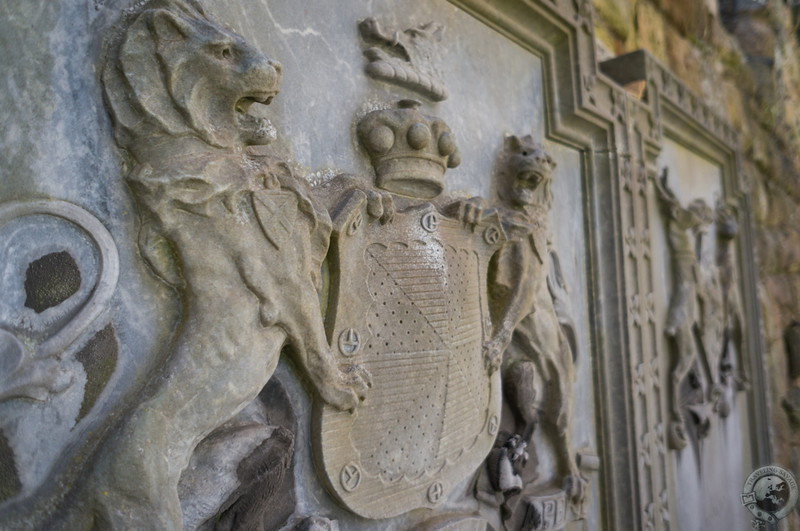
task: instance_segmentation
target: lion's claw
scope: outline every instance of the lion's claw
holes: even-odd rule
[[[586,479],[582,477],[579,473],[576,472],[566,476],[563,482],[563,487],[567,494],[570,500],[573,504],[580,505],[584,502],[588,483]]]
[[[484,364],[488,374],[492,374],[501,366],[504,349],[499,345],[497,341],[493,340],[484,344],[483,350]]]
[[[474,230],[474,229],[486,215],[489,209],[487,208],[484,200],[479,197],[475,197],[461,201],[458,205],[458,218],[465,224]]]
[[[391,195],[387,192],[371,191],[368,193],[367,204],[367,213],[373,218],[379,219],[381,224],[386,224],[392,220],[395,212],[394,202]]]
[[[338,377],[330,379],[320,390],[321,398],[328,404],[337,409],[344,411],[348,410],[353,411],[362,402],[366,399],[369,389],[372,385],[372,379],[370,374],[362,365],[345,365],[339,372]]]

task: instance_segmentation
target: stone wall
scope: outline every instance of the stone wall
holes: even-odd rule
[[[730,0],[594,0],[596,32],[601,59],[644,48],[661,60],[707,104],[724,116],[740,133],[744,169],[751,185],[757,233],[756,258],[760,267],[760,291],[767,356],[765,363],[771,387],[763,392],[769,393],[774,456],[777,464],[791,467],[796,475],[800,472],[800,432],[789,416],[798,402],[784,400],[796,383],[796,370],[791,370],[784,338],[786,329],[800,314],[800,190],[796,183],[800,166],[800,49],[797,38],[797,15],[786,2],[775,0],[754,1]],[[796,516],[790,527],[798,526]]]

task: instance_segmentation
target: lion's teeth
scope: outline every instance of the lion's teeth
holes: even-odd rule
[[[249,109],[253,102],[251,99],[243,98],[237,102],[236,107],[236,111],[242,113],[247,113]]]

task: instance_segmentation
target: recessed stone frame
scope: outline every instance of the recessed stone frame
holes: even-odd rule
[[[610,529],[669,528],[670,515],[680,510],[675,501],[675,482],[670,473],[668,452],[657,430],[665,397],[659,396],[657,403],[642,401],[637,386],[637,371],[644,371],[639,354],[645,352],[650,363],[659,356],[655,332],[641,333],[642,314],[647,322],[652,300],[643,278],[644,265],[631,265],[630,253],[649,254],[648,232],[640,227],[648,180],[658,175],[658,157],[666,140],[693,146],[701,156],[720,167],[722,199],[737,202],[740,214],[737,253],[738,280],[744,314],[751,387],[762,392],[747,394],[747,414],[753,436],[751,444],[752,462],[768,462],[771,456],[762,331],[753,254],[753,221],[746,179],[742,173],[737,132],[696,97],[662,65],[644,50],[597,65],[590,1],[574,0],[486,3],[475,0],[451,0],[458,6],[542,59],[544,73],[546,138],[582,151],[583,160],[583,190],[587,199],[583,216],[587,237],[587,276],[590,300],[592,361],[594,365],[597,442],[601,463],[603,526]]]

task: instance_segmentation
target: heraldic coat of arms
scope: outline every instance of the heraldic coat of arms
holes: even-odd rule
[[[330,491],[349,509],[367,518],[388,518],[417,508],[434,507],[445,500],[453,487],[471,474],[490,451],[498,431],[501,402],[500,378],[493,345],[487,286],[490,259],[506,239],[498,214],[482,208],[477,200],[441,201],[444,171],[459,163],[459,154],[449,128],[442,120],[420,113],[417,101],[403,100],[397,109],[372,111],[358,125],[359,138],[370,155],[376,171],[376,189],[351,176],[339,175],[322,188],[331,206],[334,231],[330,255],[332,273],[326,328],[343,364],[359,364],[372,375],[372,388],[365,401],[352,413],[319,404],[315,417],[317,433],[315,455],[319,470]]]

